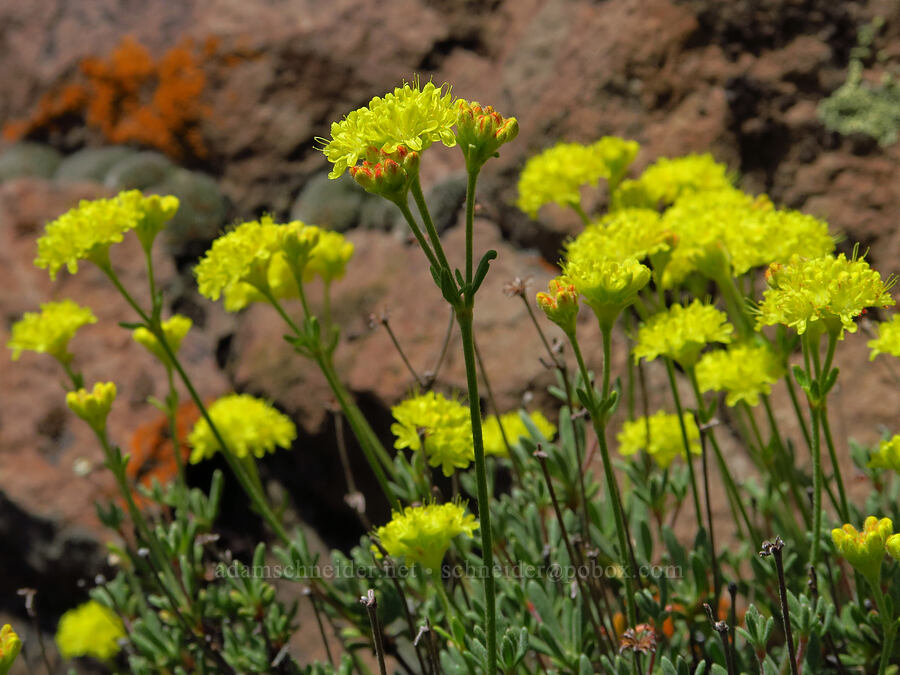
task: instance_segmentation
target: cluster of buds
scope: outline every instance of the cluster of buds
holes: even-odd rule
[[[366,154],[366,159],[359,165],[348,168],[351,177],[367,191],[384,197],[396,203],[405,203],[410,185],[418,175],[420,156],[419,152],[411,151],[400,144],[395,151],[390,154],[371,145]]]
[[[19,637],[8,623],[0,629],[0,675],[4,675],[8,672],[20,651],[22,643]]]
[[[76,415],[88,423],[97,435],[102,435],[105,431],[107,419],[117,392],[115,384],[111,382],[94,384],[92,393],[83,388],[70,392],[66,396],[66,404]]]
[[[879,519],[874,516],[868,516],[864,522],[862,531],[858,531],[851,524],[844,524],[841,528],[837,528],[832,531],[832,538],[839,553],[872,584],[877,584],[880,577],[882,561],[887,549],[886,545],[889,540],[893,540],[891,548],[897,550],[899,542],[892,537],[893,526],[892,522],[888,517]]]
[[[536,297],[537,303],[540,308],[552,322],[559,326],[568,335],[574,335],[576,328],[576,319],[579,308],[578,301],[578,292],[572,282],[564,276],[559,276],[549,281],[548,287],[549,293],[539,292]]]
[[[515,117],[505,118],[489,106],[482,106],[475,101],[469,102],[459,98],[457,102],[458,109],[457,130],[457,141],[465,157],[468,172],[477,171],[487,160],[496,155],[501,145],[514,139],[518,133],[518,123]]]

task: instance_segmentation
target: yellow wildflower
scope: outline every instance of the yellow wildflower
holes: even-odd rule
[[[514,139],[518,132],[518,123],[515,117],[505,118],[494,110],[491,106],[482,106],[474,101],[470,102],[460,99],[455,102],[458,111],[457,130],[457,141],[466,161],[467,167],[470,171],[479,169],[488,159],[495,155],[503,144]]]
[[[507,448],[503,439],[503,432],[511,445],[517,445],[522,438],[530,438],[531,434],[517,411],[511,411],[500,416],[490,415],[483,420],[482,429],[484,450],[486,455],[508,456]],[[556,427],[539,411],[530,412],[528,417],[543,437],[551,440],[556,434]]]
[[[385,525],[376,529],[374,534],[388,554],[394,557],[403,558],[409,563],[418,563],[428,570],[437,570],[453,539],[462,533],[470,538],[479,525],[474,516],[465,512],[465,506],[451,502],[443,504],[428,504],[416,507],[406,507],[400,512],[393,511],[391,521]]]
[[[725,350],[710,351],[702,356],[696,365],[696,376],[701,391],[726,391],[725,403],[729,406],[735,406],[740,400],[751,406],[757,406],[761,394],[770,395],[772,386],[784,373],[784,368],[769,346],[762,344],[742,343],[731,346]]]
[[[331,139],[317,138],[322,145],[322,151],[334,167],[328,177],[337,178],[368,155],[370,148],[390,154],[394,153],[402,146],[409,150],[419,153],[438,141],[451,148],[457,143],[451,127],[457,122],[457,109],[453,102],[449,85],[436,86],[430,81],[421,88],[417,80],[411,84],[407,83],[382,97],[374,97],[366,107],[352,111],[342,121],[331,124]]]
[[[566,261],[563,270],[565,275],[585,298],[586,302],[593,310],[604,328],[609,328],[623,309],[636,301],[639,291],[650,281],[650,270],[634,258],[628,258],[621,261],[583,258]]]
[[[841,340],[844,330],[855,332],[857,327],[853,320],[871,306],[889,307],[895,303],[888,292],[897,280],[893,278],[883,281],[879,273],[871,268],[864,259],[853,257],[849,259],[842,253],[837,255],[808,260],[795,256],[786,264],[772,264],[767,271],[768,286],[759,309],[758,326],[781,324],[794,328],[800,335],[813,328],[821,334],[827,330],[836,333]]]
[[[63,363],[68,363],[72,357],[68,350],[68,344],[77,331],[84,325],[96,323],[97,319],[89,308],[83,307],[71,300],[43,303],[40,312],[28,312],[18,321],[13,324],[11,331],[11,337],[7,345],[13,352],[12,360],[17,360],[23,351],[33,351],[39,353],[47,353]]]
[[[866,345],[871,349],[870,360],[874,360],[879,354],[887,354],[900,358],[900,313],[893,315],[891,320],[877,324],[877,337],[869,341]]]
[[[725,314],[711,305],[707,305],[695,299],[687,308],[679,304],[674,304],[667,310],[654,315],[639,327],[636,344],[633,351],[635,360],[642,358],[651,361],[660,356],[670,357],[684,367],[690,367],[697,363],[701,351],[705,345],[712,342],[730,343],[734,331]]]
[[[309,261],[305,269],[306,280],[311,280],[314,275],[318,275],[327,283],[343,277],[346,271],[346,265],[354,253],[354,244],[347,240],[345,236],[337,232],[323,230],[319,230],[318,240],[311,252]]]
[[[76,391],[68,392],[66,396],[66,404],[76,415],[88,423],[98,434],[102,434],[106,426],[106,421],[117,394],[116,385],[112,382],[99,382],[94,384],[93,390],[89,393],[86,389],[82,388]]]
[[[682,194],[702,191],[727,189],[732,186],[732,181],[724,164],[717,163],[710,154],[691,154],[683,157],[673,158],[660,158],[646,169],[638,180],[653,204],[661,203],[665,205],[672,204]]]
[[[0,675],[6,675],[20,652],[22,644],[20,639],[9,624],[5,624],[0,630]]]
[[[892,521],[888,518],[879,519],[874,516],[870,516],[865,519],[862,531],[858,531],[850,523],[832,530],[832,538],[839,553],[871,583],[877,584],[880,574],[881,566],[886,550],[886,542],[892,534],[893,528]]]
[[[89,656],[104,661],[109,661],[120,651],[119,640],[127,636],[120,618],[106,607],[92,600],[63,614],[59,622],[55,640],[61,655],[65,660],[81,656]]]
[[[667,468],[676,457],[685,457],[684,444],[678,416],[660,411],[647,418],[643,417],[625,422],[617,437],[619,444],[619,453],[623,455],[631,455],[644,450],[662,468]],[[687,433],[691,453],[699,455],[701,451],[699,430],[692,415],[685,413],[683,417]],[[649,440],[647,435],[649,425]]]
[[[471,420],[468,409],[460,403],[435,392],[429,392],[403,401],[391,408],[395,422],[391,426],[391,431],[396,436],[395,449],[408,448],[415,451],[423,448],[431,467],[441,466],[444,476],[451,476],[456,469],[466,469],[474,459]]]
[[[549,281],[548,286],[549,293],[538,293],[536,297],[537,304],[549,319],[558,326],[568,335],[574,334],[576,327],[576,319],[579,308],[578,301],[578,293],[574,285],[565,276],[559,276]]]
[[[880,441],[878,450],[873,453],[868,463],[868,468],[879,469],[890,469],[900,474],[900,434],[896,434],[892,438]]]
[[[675,244],[676,238],[673,232],[664,225],[659,213],[651,209],[635,208],[626,208],[611,213],[589,225],[574,239],[565,244],[567,261],[583,258],[596,259],[604,258],[620,261],[630,258],[642,260],[670,250]]]
[[[192,320],[185,316],[177,314],[161,324],[166,343],[173,353],[177,353],[184,338],[192,326]],[[139,327],[133,331],[132,337],[135,341],[143,346],[165,365],[170,363],[168,355],[153,333],[144,327]]]
[[[229,450],[236,458],[243,458],[251,456],[262,457],[267,452],[273,452],[278,448],[288,449],[297,436],[296,426],[289,418],[264,401],[246,394],[231,394],[218,399],[208,409],[209,415]],[[188,437],[188,442],[192,449],[190,460],[193,464],[209,458],[222,448],[206,420],[201,418],[194,426]]]

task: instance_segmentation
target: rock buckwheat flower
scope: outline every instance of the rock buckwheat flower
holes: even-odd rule
[[[327,283],[343,278],[346,272],[346,266],[354,253],[354,244],[347,240],[345,236],[337,232],[320,230],[317,243],[311,252],[310,257],[305,269],[305,280],[310,280],[315,276],[319,276]]]
[[[879,469],[890,469],[900,474],[900,434],[896,434],[892,438],[880,441],[878,450],[873,453],[868,463],[868,468]]]
[[[420,160],[420,153],[407,150],[404,146],[400,146],[394,153],[387,153],[371,147],[361,164],[349,167],[350,176],[368,192],[382,196],[400,205],[405,205],[412,182],[418,175]]]
[[[78,269],[78,261],[87,260],[103,266],[108,264],[108,252],[111,245],[122,241],[125,233],[136,228],[140,228],[142,244],[148,247],[155,235],[177,208],[177,199],[166,197],[145,197],[137,190],[124,192],[111,199],[83,200],[78,205],[47,225],[44,233],[38,240],[38,254],[34,264],[40,268],[47,269],[54,280],[59,270],[65,266],[73,275]]]
[[[288,417],[264,401],[246,394],[231,394],[218,399],[208,409],[209,414],[230,452],[237,458],[262,457],[268,452],[273,452],[278,448],[289,449],[297,436],[296,426]],[[188,442],[192,449],[190,461],[195,464],[212,457],[221,448],[207,421],[201,417],[188,436]]]
[[[465,512],[465,506],[451,502],[443,504],[428,504],[416,507],[406,507],[400,512],[393,511],[391,521],[385,525],[376,529],[374,534],[389,555],[404,559],[410,563],[418,563],[428,570],[438,570],[442,560],[454,538],[461,534],[471,538],[479,525],[474,516]]]
[[[877,324],[877,328],[878,336],[867,343],[867,346],[871,349],[870,360],[874,360],[879,354],[887,354],[900,358],[900,313],[893,315],[891,320]]]
[[[886,542],[892,534],[893,528],[892,521],[888,518],[879,519],[874,516],[870,516],[865,519],[862,531],[858,531],[851,524],[845,524],[840,528],[832,529],[832,538],[839,553],[871,583],[877,585],[880,576],[881,566],[886,550]]]
[[[457,130],[457,142],[463,153],[469,171],[477,171],[485,162],[496,154],[502,145],[514,139],[518,133],[518,123],[515,117],[505,118],[494,110],[491,106],[483,106],[476,102],[460,99],[455,102],[458,111]]]
[[[888,307],[895,303],[888,292],[897,280],[893,278],[883,281],[879,273],[871,268],[864,259],[853,257],[849,259],[843,254],[807,260],[795,256],[786,264],[772,264],[767,271],[768,288],[759,307],[758,326],[782,324],[793,328],[800,334],[813,329],[818,335],[828,331],[842,339],[844,330],[854,332],[858,329],[853,319],[863,313],[867,307],[877,306]]]
[[[21,640],[8,623],[0,629],[0,675],[6,675],[17,657],[21,649]]]
[[[106,421],[117,393],[114,382],[94,383],[93,391],[89,392],[83,388],[66,394],[66,404],[76,415],[88,423],[97,434],[103,434],[106,426]]]
[[[531,434],[518,412],[514,411],[499,416],[491,415],[486,417],[483,422],[482,429],[485,455],[508,456],[507,448],[503,439],[503,432],[510,445],[517,445],[522,438],[530,438]],[[534,411],[528,415],[530,420],[544,438],[551,439],[556,435],[556,427],[539,411]]]
[[[177,353],[184,338],[192,326],[192,320],[185,316],[177,314],[161,323],[166,342],[173,353]],[[155,336],[146,327],[139,327],[132,332],[133,339],[144,347],[165,365],[171,365],[169,357]]]
[[[662,468],[667,468],[676,457],[685,455],[680,423],[677,415],[659,411],[648,418],[642,417],[624,423],[623,427],[617,436],[620,455],[631,455],[644,450]],[[683,417],[687,432],[691,454],[701,455],[700,437],[699,430],[692,415],[685,413]],[[648,425],[650,438],[647,437]]]
[[[39,353],[47,353],[63,363],[71,361],[72,356],[68,351],[68,344],[77,331],[85,325],[96,323],[97,319],[89,308],[83,307],[71,300],[43,303],[40,312],[28,312],[12,326],[10,339],[7,345],[13,352],[12,359],[17,360],[23,351],[33,351]]]
[[[561,206],[580,208],[581,201],[580,188],[597,184],[599,180],[604,178],[610,181],[621,178],[639,148],[637,143],[611,137],[606,137],[590,145],[575,143],[560,143],[529,159],[519,177],[517,206],[534,219],[540,208],[546,204],[555,203]]]
[[[643,172],[638,181],[654,204],[661,203],[665,205],[672,204],[682,194],[701,191],[727,189],[733,185],[726,166],[716,162],[710,154],[692,154],[683,157],[673,158],[660,158]]]
[[[328,177],[335,179],[366,157],[371,148],[392,155],[401,147],[420,153],[437,141],[451,148],[457,143],[452,128],[457,121],[457,110],[453,102],[449,85],[436,86],[430,81],[422,87],[416,81],[411,84],[407,83],[382,97],[374,97],[366,107],[353,111],[341,121],[331,124],[331,139],[319,138],[324,155],[334,166]]]
[[[629,258],[621,261],[578,258],[566,262],[563,268],[564,274],[584,297],[586,302],[593,310],[604,329],[610,328],[622,310],[634,303],[640,290],[649,282],[651,274],[649,269],[634,258]]]
[[[61,655],[65,660],[81,656],[88,656],[104,661],[110,661],[120,650],[119,640],[127,636],[120,618],[106,607],[92,600],[63,614],[59,622],[55,640]]]
[[[574,335],[576,328],[576,321],[579,308],[578,301],[578,292],[573,284],[564,275],[550,280],[548,284],[548,293],[541,292],[537,294],[536,299],[538,305],[548,318],[557,325],[568,335]]]
[[[633,351],[635,360],[642,358],[651,361],[661,355],[671,358],[685,368],[695,365],[705,345],[712,342],[730,343],[734,331],[725,314],[713,306],[695,300],[686,307],[676,303],[666,311],[653,315],[639,327],[636,344]]]
[[[652,258],[673,248],[676,242],[675,234],[666,228],[658,212],[649,209],[635,208],[627,208],[608,214],[598,221],[587,226],[582,233],[566,244],[566,260],[573,260],[581,258],[623,260],[630,258],[641,260]]]
[[[451,476],[456,469],[466,469],[474,459],[471,420],[467,407],[457,401],[448,399],[433,391],[405,400],[391,409],[396,422],[390,428],[396,437],[395,448],[400,449],[408,448],[414,451],[424,448],[430,467],[441,466],[444,476]]]
[[[700,391],[726,391],[726,405],[733,407],[741,400],[751,406],[757,406],[761,394],[770,395],[772,386],[784,373],[784,368],[770,347],[764,344],[753,344],[744,343],[734,345],[725,350],[716,350],[704,354],[696,364],[696,375]]]

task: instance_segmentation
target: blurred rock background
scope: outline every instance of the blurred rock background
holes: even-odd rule
[[[171,308],[196,320],[183,352],[202,395],[210,398],[234,389],[268,397],[291,414],[303,429],[294,451],[270,457],[263,471],[278,481],[299,515],[331,545],[347,547],[358,541],[360,526],[342,499],[346,489],[334,445],[328,390],[322,377],[283,343],[278,319],[263,306],[232,316],[196,295],[190,269],[216,233],[229,223],[270,213],[346,230],[357,247],[347,278],[335,286],[336,310],[346,335],[337,364],[378,431],[388,436],[389,410],[414,384],[384,331],[368,317],[386,311],[413,364],[422,371],[433,367],[449,317],[389,204],[370,197],[345,178],[331,182],[314,137],[328,135],[329,123],[413,76],[451,82],[457,95],[487,103],[520,120],[520,137],[481,173],[477,245],[501,251],[482,293],[476,333],[500,409],[545,403],[551,377],[538,360],[542,348],[520,299],[504,296],[502,285],[516,277],[533,277],[532,292],[545,285],[563,239],[581,228],[576,218],[550,207],[534,222],[514,207],[516,177],[526,158],[559,140],[588,141],[613,133],[641,142],[636,172],[660,156],[710,151],[739,175],[741,187],[821,217],[845,237],[842,250],[859,241],[882,273],[896,272],[900,251],[900,144],[883,147],[862,134],[842,136],[823,127],[816,106],[847,79],[847,66],[861,29],[878,16],[886,20],[876,39],[879,57],[865,64],[874,71],[900,58],[900,10],[897,0],[842,2],[824,0],[400,0],[395,2],[239,0],[163,2],[37,0],[0,4],[0,124],[0,342],[7,342],[10,323],[48,298],[72,297],[94,308],[101,322],[82,331],[72,346],[88,379],[115,379],[124,394],[110,425],[119,444],[148,453],[155,441],[134,431],[158,417],[145,398],[164,395],[162,373],[114,322],[129,318],[127,308],[90,266],[55,283],[30,265],[41,226],[79,201],[130,188],[179,195],[183,207],[158,254],[160,275]],[[16,588],[37,587],[47,626],[82,593],[76,582],[102,570],[104,534],[95,519],[93,501],[113,491],[86,429],[66,413],[55,365],[28,353],[15,364],[0,357],[0,611],[22,611]],[[837,364],[856,379],[852,398],[838,391],[838,436],[871,443],[898,414],[896,383],[881,365],[868,366],[863,330],[842,343]],[[459,151],[434,148],[423,163],[423,179],[453,251],[461,243],[458,221],[464,192]],[[113,257],[131,288],[141,288],[142,270],[135,246],[122,245]],[[464,389],[464,368],[452,342],[438,385],[447,391]],[[253,524],[236,493],[225,522]],[[117,82],[136,82],[137,105],[121,105]],[[586,196],[599,209],[606,198],[599,190]],[[615,360],[624,368],[621,340]]]

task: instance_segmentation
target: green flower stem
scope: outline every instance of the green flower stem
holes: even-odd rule
[[[572,209],[573,209],[582,221],[585,226],[589,225],[590,221],[589,217],[584,210],[580,202],[571,204]]]
[[[838,506],[841,518],[843,522],[850,522],[849,507],[835,446],[829,424],[827,403],[823,401],[821,409],[821,417],[820,421],[833,469],[833,476],[837,485],[838,495],[840,502]]]
[[[614,474],[606,437],[606,414],[598,414],[599,403],[597,402],[595,392],[574,331],[567,335],[576,357],[591,409],[591,418],[600,449],[609,498],[612,503],[616,526],[621,565],[624,571],[625,593],[625,602],[628,626],[635,626],[637,622],[634,594],[633,574],[636,570],[632,559],[629,534],[617,481]],[[608,371],[611,336],[611,329],[602,325],[604,352],[604,366]],[[584,469],[579,466],[579,471]]]
[[[800,427],[808,448],[811,448],[812,443],[809,430],[799,402],[795,387],[790,374],[786,374],[784,378],[791,402],[797,418]]]
[[[221,449],[227,463],[244,490],[254,507],[284,544],[290,544],[288,535],[281,522],[269,505],[264,494],[257,492],[250,478],[245,472],[237,457],[232,454],[217,427],[211,418],[205,405],[193,385],[190,379],[168,343],[158,320],[154,321],[136,302],[124,287],[109,264],[98,264],[99,268],[103,271],[127,302],[144,322],[163,348],[198,409],[209,426]]]
[[[741,335],[746,336],[753,332],[753,323],[747,311],[745,297],[736,286],[734,278],[729,275],[722,275],[721,278],[717,275],[715,281],[726,302],[732,309],[734,315],[735,321],[738,325]]]
[[[820,413],[819,402],[812,401],[808,395],[808,400],[811,417],[811,443],[810,447],[813,463],[813,514],[812,537],[810,557],[810,563],[814,570],[819,561],[821,533],[823,476],[822,475],[820,439]],[[814,374],[809,368],[811,351],[814,355],[818,362],[818,341],[814,347],[807,331],[802,337],[802,343],[808,378],[813,378]]]
[[[485,609],[485,626],[488,660],[486,671],[488,675],[495,675],[497,671],[496,598],[493,558],[493,539],[491,526],[490,507],[482,433],[482,427],[473,330],[473,311],[471,305],[457,309],[456,315],[462,339],[467,381],[468,396],[473,436],[477,489],[477,499],[482,545],[482,558],[486,573],[484,577]]]
[[[181,443],[178,437],[177,415],[179,402],[177,390],[175,386],[172,367],[166,363],[165,367],[169,392],[166,399],[166,414],[169,424],[169,432],[176,464],[177,474],[177,483],[183,507],[187,510],[188,502],[188,490],[185,475],[184,459],[181,448]]]
[[[879,580],[868,580],[873,590],[876,604],[883,628],[883,639],[882,650],[879,664],[878,675],[885,675],[893,650],[893,646],[896,634],[896,623],[893,617],[888,611],[887,603],[883,592],[881,589]]]
[[[425,225],[426,231],[431,242],[439,265],[435,268],[440,269],[452,270],[444,251],[437,231],[434,225],[422,191],[419,177],[417,174],[410,186],[411,191],[415,202]],[[467,251],[471,250],[471,225],[467,219]]]
[[[467,173],[466,214],[466,261],[465,265],[466,275],[466,282],[470,289],[473,281],[473,231],[475,196],[475,188],[480,168],[469,169]]]
[[[664,356],[668,378],[673,395],[684,447],[685,449],[685,460],[688,467],[691,484],[697,522],[700,529],[704,529],[702,512],[700,504],[698,487],[690,451],[690,444],[687,433],[687,428],[683,418],[684,413],[677,387],[673,362],[670,358]],[[721,452],[716,449],[717,458]]]
[[[428,259],[431,266],[434,270],[439,270],[440,266],[435,255],[414,218],[407,204],[401,201],[394,202],[400,210],[411,229],[418,243]]]
[[[793,457],[789,453],[782,439],[774,414],[769,397],[763,393],[762,398],[763,404],[773,437],[776,441],[776,448],[780,455],[783,469],[787,474],[791,491],[795,502],[802,515],[804,526],[809,529],[810,523],[810,516],[807,502],[802,496],[796,480],[796,472]]]
[[[435,590],[435,594],[438,598],[444,615],[445,624],[449,628],[451,624],[451,618],[457,615],[452,608],[439,570],[428,570],[432,585]]]
[[[731,509],[733,517],[737,523],[742,520],[747,530],[747,533],[754,541],[760,539],[759,535],[748,516],[736,484],[727,465],[713,429],[710,429],[707,435],[713,447],[720,473],[723,480]],[[691,367],[686,371],[692,386],[697,404],[698,410],[704,408],[704,402],[697,377],[695,368]],[[680,411],[677,392],[676,395],[676,406]],[[674,378],[674,368],[671,374]],[[682,433],[687,433],[685,428]]]

